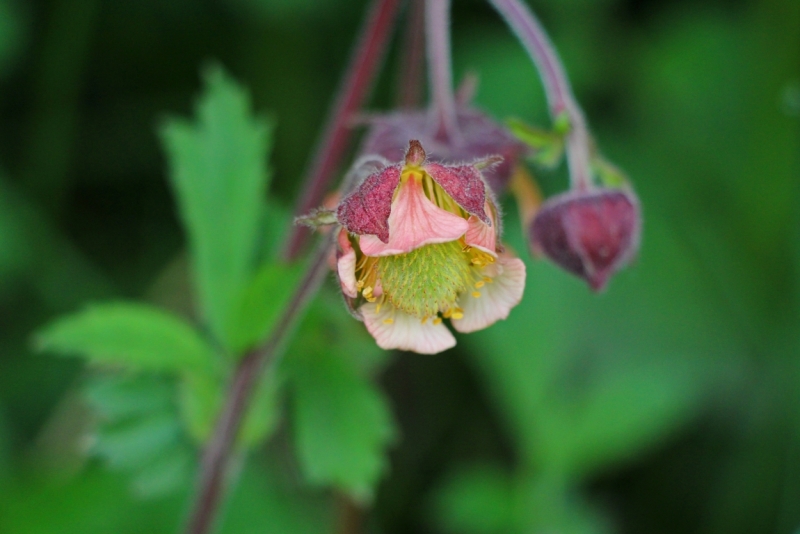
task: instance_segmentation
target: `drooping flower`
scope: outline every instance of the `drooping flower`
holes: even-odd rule
[[[591,188],[587,191],[573,191],[556,196],[544,203],[530,227],[530,236],[533,248],[543,253],[562,268],[586,280],[594,291],[601,291],[615,272],[626,265],[638,252],[641,228],[641,218],[638,201],[633,191],[627,188],[611,189],[613,188]]]
[[[448,319],[455,330],[466,333],[482,329],[507,316],[522,297],[525,279],[525,263],[503,251],[499,243],[500,216],[492,194],[483,179],[481,169],[498,163],[498,157],[471,164],[451,165],[427,161],[425,151],[419,141],[411,140],[402,163],[387,165],[367,176],[360,185],[339,204],[336,215],[340,224],[336,270],[342,290],[350,306],[362,319],[379,346],[385,349],[399,349],[434,354],[455,346],[455,338],[442,321]]]

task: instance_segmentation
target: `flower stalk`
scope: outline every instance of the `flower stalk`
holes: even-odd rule
[[[337,97],[330,113],[327,123],[305,176],[300,198],[296,206],[295,215],[301,215],[320,204],[345,152],[351,133],[351,119],[362,107],[369,93],[380,67],[389,41],[400,4],[400,0],[374,0],[351,58]],[[295,227],[286,244],[283,257],[290,260],[298,257],[310,236],[307,228]]]
[[[450,0],[425,0],[425,22],[429,75],[433,100],[433,111],[436,115],[437,121],[437,128],[435,136],[438,140],[444,141],[457,142],[458,130],[455,99],[453,91],[451,60],[450,29]]]
[[[518,37],[536,65],[542,79],[552,119],[555,122],[562,120],[565,115],[568,120],[569,128],[566,141],[567,156],[570,173],[570,181],[573,189],[586,190],[592,187],[590,136],[584,115],[574,96],[563,66],[553,45],[534,13],[520,0],[489,0]]]

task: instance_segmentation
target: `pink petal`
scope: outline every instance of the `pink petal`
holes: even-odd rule
[[[470,290],[459,297],[458,303],[463,311],[463,319],[452,320],[453,327],[458,331],[464,333],[476,331],[487,327],[497,321],[507,317],[511,309],[519,303],[522,297],[524,289],[526,274],[525,264],[519,258],[510,258],[501,256],[491,269],[486,269],[487,273],[496,274],[491,281],[479,289],[480,297],[473,297]]]
[[[387,242],[389,238],[389,230],[388,221],[392,208],[392,199],[395,191],[400,181],[400,169],[398,165],[384,169],[368,176],[358,188],[344,199],[337,209],[337,216],[340,223],[351,232],[359,235],[370,234],[378,236],[382,241]]]
[[[342,291],[347,297],[354,298],[357,296],[357,283],[355,275],[356,261],[356,254],[347,236],[347,231],[343,228],[337,237],[340,250],[336,265],[337,272]]]
[[[435,163],[427,163],[423,169],[466,211],[476,216],[487,224],[492,225],[491,220],[485,210],[486,187],[479,170],[473,165],[452,166]]]
[[[424,323],[418,318],[405,313],[385,302],[377,313],[377,303],[366,303],[360,309],[367,329],[375,339],[379,347],[387,350],[396,349],[416,352],[422,354],[435,354],[453,347],[456,343],[455,338],[443,323],[435,324],[429,319]]]
[[[425,196],[421,184],[412,176],[400,186],[388,220],[389,236],[388,242],[383,242],[378,235],[363,235],[360,239],[360,246],[363,253],[369,256],[382,256],[407,253],[426,244],[441,243],[455,240],[465,234],[468,228],[468,222],[461,217],[439,208]]]
[[[496,232],[494,227],[488,225],[472,214],[468,220],[469,227],[465,235],[465,240],[467,244],[494,255],[496,254]]]

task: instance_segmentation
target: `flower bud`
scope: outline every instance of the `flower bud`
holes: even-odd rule
[[[529,238],[535,251],[543,253],[562,268],[586,280],[594,291],[599,291],[603,289],[612,274],[627,264],[638,251],[641,222],[638,200],[632,190],[600,188],[587,191],[573,191],[556,196],[545,202],[529,228]]]

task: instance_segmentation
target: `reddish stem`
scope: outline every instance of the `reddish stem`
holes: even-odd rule
[[[408,11],[403,46],[403,54],[400,72],[398,103],[401,108],[410,109],[415,109],[420,107],[422,103],[425,48],[425,34],[424,30],[425,18],[425,0],[411,0]]]
[[[455,98],[453,92],[450,39],[450,0],[426,0],[425,21],[429,76],[432,92],[433,108],[438,124],[436,137],[445,141],[457,141],[458,130]]]
[[[349,65],[310,165],[306,173],[301,195],[294,212],[297,216],[302,215],[319,205],[347,147],[351,132],[350,118],[362,107],[372,86],[385,51],[401,0],[373,0],[366,21],[362,27],[361,36],[351,56]],[[310,234],[308,228],[297,226],[289,237],[284,252],[284,257],[290,260],[296,258],[302,250]]]
[[[263,373],[273,369],[296,322],[321,284],[328,268],[327,263],[335,233],[331,232],[320,244],[309,266],[292,299],[264,345],[248,353],[240,362],[235,372],[225,404],[217,421],[211,440],[205,448],[201,464],[196,496],[185,532],[189,534],[207,534],[213,531],[219,516],[233,462],[235,441],[251,400],[254,389]]]

